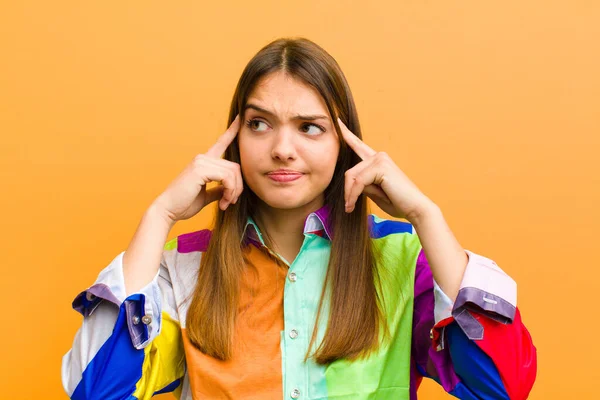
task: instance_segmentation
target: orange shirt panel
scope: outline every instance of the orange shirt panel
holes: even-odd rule
[[[182,331],[190,384],[194,398],[242,399],[281,399],[283,391],[282,384],[282,364],[280,344],[281,332],[284,328],[283,301],[284,286],[287,273],[287,267],[279,265],[267,251],[250,244],[246,254],[248,262],[240,287],[240,299],[234,337],[234,348],[232,360],[221,361],[202,353],[193,347],[184,328]]]

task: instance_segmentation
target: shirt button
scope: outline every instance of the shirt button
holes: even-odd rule
[[[296,388],[291,391],[290,396],[291,398],[296,399],[300,397],[300,393],[299,389]]]
[[[147,315],[146,315],[142,317],[142,322],[146,325],[150,324],[152,321],[152,317]]]
[[[434,337],[434,333],[432,332],[434,332],[432,328],[430,331],[430,339],[433,339]]]
[[[293,339],[297,338],[299,333],[298,332],[296,329],[292,329],[289,334],[289,336]]]
[[[140,317],[136,315],[132,317],[132,321],[134,325],[138,325],[140,321]]]
[[[295,272],[291,272],[289,275],[289,280],[292,282],[296,282],[297,278],[297,276]]]

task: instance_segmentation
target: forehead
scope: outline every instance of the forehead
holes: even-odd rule
[[[282,116],[294,114],[322,114],[329,115],[325,101],[316,89],[301,80],[283,72],[276,72],[263,77],[256,85],[248,97],[247,103],[253,103],[271,111],[276,114]]]

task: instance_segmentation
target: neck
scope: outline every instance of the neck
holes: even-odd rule
[[[295,259],[302,245],[304,238],[304,224],[306,219],[309,214],[317,210],[323,206],[323,198],[318,198],[313,201],[301,207],[293,209],[278,209],[269,206],[262,201],[257,211],[257,218],[265,231],[272,240],[273,250],[285,258],[290,264]]]

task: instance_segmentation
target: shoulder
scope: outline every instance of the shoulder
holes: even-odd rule
[[[368,224],[371,238],[373,239],[375,243],[384,244],[391,244],[412,247],[420,250],[421,245],[418,237],[414,229],[413,225],[405,221],[381,218],[371,213],[368,217]]]
[[[178,235],[178,236],[166,242],[164,249],[165,252],[187,253],[200,252],[206,252],[212,234],[212,230],[208,229],[203,229]]]
[[[170,240],[165,243],[163,251],[162,270],[174,291],[175,301],[178,305],[181,319],[188,304],[186,299],[189,299],[189,294],[193,292],[201,260],[203,253],[207,250],[212,231],[209,228],[181,234]]]
[[[163,261],[169,272],[173,276],[185,276],[190,279],[198,269],[202,255],[207,250],[212,232],[209,228],[181,234],[166,242],[163,249]]]
[[[368,215],[370,235],[373,240],[373,244],[376,251],[382,262],[386,265],[404,266],[405,268],[414,269],[418,258],[422,248],[419,238],[414,229],[413,225],[405,221],[381,218],[373,214]]]
[[[414,230],[413,225],[405,221],[385,219],[373,214],[368,214],[368,223],[372,239],[377,239],[384,238],[390,235],[401,234],[413,234]]]

